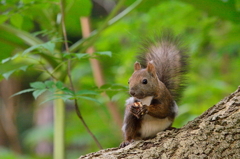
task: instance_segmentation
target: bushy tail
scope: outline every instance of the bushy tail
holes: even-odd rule
[[[186,50],[181,46],[180,42],[179,37],[174,37],[172,33],[168,31],[164,33],[160,36],[156,36],[143,42],[140,54],[139,53],[138,59],[141,64],[145,69],[149,61],[153,60],[158,77],[161,82],[163,82],[170,92],[174,99],[174,100],[178,101],[181,96],[182,91],[185,85],[185,78],[184,78],[187,71],[188,62],[187,61],[188,56],[186,54]]]

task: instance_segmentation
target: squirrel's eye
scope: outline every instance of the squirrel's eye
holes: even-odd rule
[[[130,83],[128,80],[128,85]]]
[[[142,82],[142,84],[147,84],[148,83],[147,79],[143,79]]]

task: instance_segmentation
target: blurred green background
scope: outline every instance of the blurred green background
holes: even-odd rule
[[[112,52],[112,56],[101,56],[97,58],[100,62],[103,76],[106,84],[102,89],[108,90],[107,96],[100,94],[94,94],[94,98],[98,101],[78,99],[78,103],[82,114],[87,124],[104,148],[118,147],[123,139],[119,122],[123,117],[125,100],[129,97],[126,89],[128,80],[133,71],[133,66],[140,42],[146,37],[151,36],[167,27],[177,34],[181,34],[183,43],[188,49],[190,60],[189,72],[187,78],[187,87],[179,104],[179,114],[174,123],[174,127],[180,127],[201,114],[229,94],[236,90],[240,82],[240,0],[197,0],[193,1],[187,0],[164,0],[160,1],[152,0],[64,0],[63,4],[65,11],[65,22],[69,45],[73,46],[82,39],[82,27],[80,23],[80,17],[89,16],[92,30],[97,30],[91,39],[80,45],[71,53],[86,53],[85,44],[94,46],[96,52]],[[1,79],[0,88],[0,158],[8,159],[21,158],[35,158],[44,159],[53,158],[53,137],[55,133],[53,127],[54,121],[53,110],[56,105],[51,101],[39,104],[51,95],[51,91],[41,92],[35,100],[31,92],[25,93],[9,98],[14,93],[31,88],[30,83],[38,81],[43,82],[53,80],[46,70],[52,71],[57,70],[53,73],[63,85],[70,88],[67,76],[67,59],[73,60],[71,73],[74,84],[76,90],[97,90],[92,68],[88,58],[71,59],[63,56],[64,48],[61,25],[60,0],[0,0],[0,58],[2,62],[0,66]],[[65,102],[65,123],[64,127],[65,133],[65,158],[76,158],[84,154],[99,150],[97,146],[76,115],[72,100],[68,99]],[[121,18],[111,19],[120,13],[126,13],[131,11]],[[116,114],[111,113],[111,107],[115,108]],[[113,101],[113,105],[107,107],[109,101]],[[117,13],[111,13],[112,9]],[[38,47],[42,43],[44,47]],[[113,20],[117,21],[112,24]]]

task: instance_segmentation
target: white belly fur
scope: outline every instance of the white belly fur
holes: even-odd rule
[[[143,119],[140,131],[141,135],[141,138],[146,138],[153,137],[159,132],[164,130],[170,126],[172,122],[173,121],[171,121],[167,118],[162,119],[156,118],[146,114]]]

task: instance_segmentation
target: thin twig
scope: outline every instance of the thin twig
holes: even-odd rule
[[[78,116],[81,121],[88,132],[94,140],[99,148],[100,149],[102,149],[102,147],[98,140],[97,139],[91,131],[87,125],[81,114],[80,109],[79,109],[77,100],[75,98],[74,102],[75,102],[74,106],[75,104],[75,109]],[[61,20],[63,34],[65,47],[67,53],[70,53],[69,50],[67,35],[66,31],[65,22],[64,5],[64,0],[61,0],[61,10],[62,22]],[[72,90],[75,94],[75,91],[72,79],[71,72],[71,59],[68,59],[68,63],[67,72],[71,87]]]
[[[39,61],[40,65],[42,65],[44,71],[45,70],[53,79],[58,80],[51,72],[47,69],[41,61]]]

